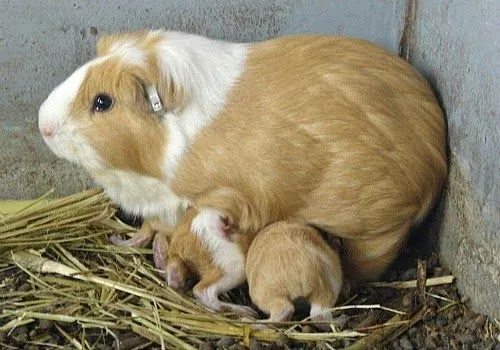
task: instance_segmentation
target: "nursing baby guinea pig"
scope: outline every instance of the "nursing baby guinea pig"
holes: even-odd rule
[[[159,253],[155,256],[166,256],[166,261],[156,262],[165,272],[168,285],[175,289],[185,289],[188,278],[194,273],[201,279],[193,288],[193,295],[205,305],[216,311],[226,308],[242,315],[255,317],[256,313],[250,308],[244,306],[221,302],[217,296],[242,284],[247,277],[251,299],[255,305],[270,316],[267,321],[278,322],[289,320],[294,312],[293,300],[304,297],[311,305],[311,318],[316,321],[331,320],[331,315],[327,310],[334,306],[342,287],[343,277],[341,262],[338,253],[331,248],[316,229],[297,221],[282,221],[271,225],[259,232],[251,242],[250,235],[241,235],[234,233],[239,239],[237,245],[216,236],[207,247],[191,229],[191,223],[197,214],[195,209],[190,209],[185,215],[171,237],[170,243],[159,243],[161,235],[155,235],[154,249],[167,250]]]
[[[220,301],[219,295],[232,289],[245,282],[245,258],[250,238],[249,234],[242,237],[238,244],[216,237],[206,245],[191,230],[192,219],[197,215],[196,209],[188,209],[179,224],[170,237],[160,234],[156,235],[153,244],[153,248],[156,252],[155,257],[157,267],[164,272],[167,283],[170,287],[179,290],[185,289],[187,279],[195,274],[200,280],[193,288],[193,295],[205,305],[215,311],[229,309],[243,316],[257,317],[257,313],[249,307]]]
[[[328,245],[316,229],[298,222],[288,221],[284,221],[272,224],[257,234],[248,251],[245,270],[251,299],[258,308],[270,315],[268,321],[273,322],[289,321],[294,312],[293,302],[299,298],[304,298],[311,304],[310,315],[312,320],[317,321],[332,320],[332,315],[327,310],[335,305],[343,284],[343,275],[340,257],[338,253]]]
[[[97,57],[87,62],[51,92],[39,109],[39,127],[45,141],[54,153],[85,168],[112,199],[126,211],[147,218],[160,218],[164,224],[174,227],[189,205],[200,210],[193,223],[197,235],[207,241],[227,235],[226,225],[219,225],[220,219],[238,226],[239,232],[252,235],[272,223],[294,217],[341,237],[347,254],[346,273],[352,279],[363,281],[377,279],[397,255],[411,228],[421,223],[438,198],[447,174],[446,131],[443,114],[430,86],[422,76],[405,61],[364,40],[318,35],[297,35],[250,43],[225,42],[190,34],[160,30],[113,34],[100,38],[97,45]]]

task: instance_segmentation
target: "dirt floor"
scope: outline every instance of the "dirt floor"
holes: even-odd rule
[[[379,304],[415,315],[417,310],[416,323],[399,334],[377,336],[366,348],[403,349],[500,349],[500,325],[494,320],[473,312],[467,306],[467,301],[460,296],[453,284],[426,288],[425,300],[420,300],[414,288],[399,290],[388,288],[363,288],[349,304]],[[72,334],[79,325],[43,320],[31,324],[17,327],[9,332],[0,333],[1,349],[41,349],[49,347],[36,344],[45,343],[60,344],[61,348],[66,348],[67,342],[61,331]],[[340,330],[348,329],[363,332],[381,330],[380,326],[395,315],[383,310],[368,310],[364,312],[357,310],[348,310],[336,316],[336,328]],[[131,332],[124,332],[113,335],[91,330],[85,335],[94,349],[117,349],[117,338],[121,349],[159,349],[159,346]],[[9,286],[9,290],[24,291],[32,287],[26,281],[26,274],[16,269],[9,269],[0,272],[0,286]],[[298,349],[303,348],[328,349],[333,347],[321,343],[305,345],[290,342],[284,338],[276,343],[266,344],[251,342],[250,349]],[[207,342],[200,347],[204,349],[245,349],[232,338],[223,338]],[[442,276],[449,273],[438,266],[436,257],[427,258],[428,277]],[[395,280],[412,280],[417,278],[417,268],[410,268],[392,275]],[[334,348],[358,349],[355,339],[345,339],[333,344]],[[303,326],[304,333],[314,331],[310,326]]]

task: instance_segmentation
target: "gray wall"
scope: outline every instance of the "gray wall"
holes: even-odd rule
[[[476,308],[485,313],[500,315],[500,161],[500,2],[496,0],[480,1],[419,1],[417,7],[410,60],[433,84],[441,97],[448,118],[451,171],[442,212],[440,241],[442,261],[452,268],[460,288]]]
[[[37,196],[54,187],[60,195],[83,189],[90,181],[81,170],[54,157],[43,144],[36,127],[37,108],[52,88],[93,55],[96,33],[148,27],[173,29],[199,33],[218,38],[242,41],[259,40],[280,35],[301,32],[317,32],[349,35],[369,39],[397,53],[405,22],[407,27],[403,50],[409,53],[409,61],[426,75],[439,92],[448,117],[452,169],[440,215],[441,257],[457,277],[460,288],[480,311],[500,317],[500,291],[499,168],[498,154],[499,146],[499,64],[500,2],[496,0],[471,1],[467,0],[420,1],[414,0],[335,0],[204,0],[157,0],[145,2],[121,1],[0,0],[0,198],[27,198]],[[415,7],[414,16],[407,15],[408,4]]]

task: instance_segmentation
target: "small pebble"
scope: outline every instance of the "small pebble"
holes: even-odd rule
[[[474,338],[469,334],[460,334],[456,336],[457,340],[464,345],[469,345],[473,343],[474,342]]]
[[[213,342],[208,341],[203,343],[199,346],[199,350],[215,350],[216,348]]]
[[[304,325],[302,328],[302,333],[313,333],[314,331],[313,327],[309,325]]]
[[[411,269],[404,271],[401,275],[401,280],[406,281],[411,280],[415,280],[417,277],[417,269],[415,268],[411,268]]]
[[[53,321],[49,320],[41,319],[40,321],[39,319],[38,328],[41,330],[48,330],[52,328],[53,326]]]
[[[226,337],[222,337],[216,344],[217,348],[221,348],[228,347],[234,344],[235,342],[233,338],[232,337],[224,336]]]
[[[277,345],[281,347],[288,347],[290,342],[289,341],[288,337],[285,334],[281,333],[278,338],[276,342]]]
[[[349,317],[345,314],[343,314],[333,320],[334,325],[339,329],[342,330],[344,329],[346,325],[349,320]]]
[[[400,342],[399,342],[401,347],[406,350],[413,350],[414,348],[413,344],[411,342],[408,338],[407,336],[403,336],[400,340]]]
[[[16,328],[11,332],[10,336],[17,341],[25,342],[27,338],[28,332],[28,328],[25,326],[21,326]]]
[[[418,331],[416,327],[413,327],[409,329],[408,332],[408,336],[411,338],[415,337],[415,335],[416,335]]]
[[[422,333],[417,333],[415,336],[414,341],[417,346],[419,349],[423,348],[425,343],[425,339]]]
[[[447,325],[448,323],[448,319],[447,317],[442,315],[438,315],[435,320],[435,323],[436,325],[441,327]]]
[[[381,288],[377,289],[377,294],[380,299],[386,299],[393,298],[391,299],[397,298],[398,294],[398,293],[395,289],[391,288]]]
[[[403,296],[402,303],[404,307],[408,308],[413,306],[414,300],[414,295],[413,297],[412,293],[409,293]]]
[[[392,342],[391,345],[392,349],[394,350],[398,350],[402,349],[400,345],[399,346],[399,342],[400,341],[396,340]]]
[[[252,338],[251,340],[250,338],[249,349],[250,350],[262,350],[263,348],[261,342],[254,338]]]
[[[235,344],[234,344],[227,349],[229,350],[246,350],[246,347],[244,345],[237,343]]]
[[[353,341],[348,339],[344,339],[343,342],[343,347],[346,348],[350,346],[354,343]]]
[[[440,267],[435,267],[433,270],[434,277],[438,277],[443,276],[443,269]]]
[[[478,330],[482,328],[484,325],[487,319],[487,317],[483,315],[479,315],[475,320],[475,329],[473,330]]]
[[[435,349],[437,347],[437,343],[435,338],[430,336],[427,336],[425,340],[425,348],[431,349]]]
[[[17,288],[18,291],[25,292],[30,291],[32,288],[30,284],[26,282],[27,283],[23,283],[19,288]]]

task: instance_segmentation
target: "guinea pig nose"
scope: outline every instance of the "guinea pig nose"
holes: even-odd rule
[[[54,123],[49,123],[41,125],[40,126],[40,130],[43,137],[47,138],[51,138],[55,135],[57,127],[58,126]]]

